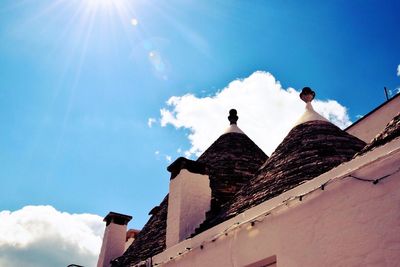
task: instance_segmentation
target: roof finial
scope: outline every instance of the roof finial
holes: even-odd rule
[[[230,125],[235,124],[236,126],[238,118],[237,114],[237,110],[235,109],[231,109],[229,112],[228,120],[230,121]]]
[[[312,121],[316,120],[323,121],[328,121],[328,120],[315,111],[312,106],[311,102],[315,97],[315,92],[309,87],[304,87],[301,93],[300,92],[300,97],[306,104],[305,111],[298,121],[296,122],[295,126],[308,121]]]
[[[310,103],[315,97],[315,92],[309,87],[305,87],[302,90],[301,94],[300,92],[300,98],[306,103]]]
[[[237,126],[237,119],[238,121],[237,110],[235,109],[231,109],[229,112],[228,120],[230,121],[230,126],[225,130],[225,134],[228,133],[237,133],[244,134],[242,130]]]

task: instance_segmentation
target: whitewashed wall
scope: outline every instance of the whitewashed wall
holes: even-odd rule
[[[161,266],[217,267],[234,266],[246,266],[267,258],[276,257],[278,267],[306,266],[399,266],[400,262],[400,176],[399,172],[375,184],[359,181],[352,178],[336,179],[323,190],[318,190],[304,197],[301,201],[295,200],[266,216],[262,222],[256,222],[254,226],[247,224],[209,243],[204,242],[236,222],[243,221],[277,205],[290,196],[301,194],[319,186],[330,179],[350,173],[365,178],[376,178],[392,172],[400,167],[400,138],[383,147],[375,149],[364,156],[342,165],[327,173],[256,207],[191,239],[186,240],[160,254],[153,257],[153,264],[165,262],[188,247],[195,249]],[[203,250],[198,247],[204,243]]]
[[[383,106],[369,115],[369,116],[361,120],[355,124],[346,129],[346,132],[355,136],[367,143],[368,143],[377,135],[382,131],[390,120],[396,115],[400,112],[400,95],[399,95]]]

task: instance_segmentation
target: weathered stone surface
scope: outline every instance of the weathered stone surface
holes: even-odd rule
[[[207,215],[206,221],[197,229],[196,234],[206,230],[244,211],[295,187],[308,180],[312,179],[349,160],[358,152],[364,153],[399,137],[400,133],[400,113],[388,124],[385,130],[366,146],[364,142],[350,135],[328,122],[320,121],[309,121],[294,127],[268,160],[266,155],[249,139],[244,134],[232,133],[223,135],[196,161],[206,165],[206,172],[210,177],[212,192],[212,209]],[[165,239],[168,195],[156,210],[135,241],[127,251],[113,266],[128,266],[157,254],[165,249]]]
[[[211,210],[207,213],[207,217],[211,217],[219,212],[219,208],[230,200],[240,189],[244,185],[251,179],[268,157],[265,154],[253,141],[245,135],[240,133],[231,132],[223,135],[216,140],[194,163],[188,160],[178,159],[177,163],[171,167],[172,173],[171,177],[172,179],[176,176],[175,165],[181,168],[189,168],[201,166],[201,173],[203,173],[203,166],[205,166],[205,173],[209,175],[212,192]],[[166,226],[168,206],[168,194],[158,207],[152,210],[151,214],[153,215],[146,224],[128,250],[120,257],[114,261],[113,266],[129,266],[144,260],[165,250],[166,246]]]
[[[221,208],[220,212],[203,223],[196,233],[201,232],[226,220],[237,214],[257,205],[317,176],[350,159],[365,146],[364,142],[346,133],[331,123],[323,121],[308,121],[293,128],[271,156],[263,165],[256,176],[250,180],[250,182],[241,188],[239,192],[227,203]]]
[[[212,190],[212,197],[211,210],[208,215],[209,217],[218,212],[219,208],[229,201],[240,189],[244,185],[252,178],[259,168],[268,158],[262,150],[249,138],[246,135],[237,133],[229,133],[221,136],[201,155],[197,161],[206,165],[206,171],[210,178],[210,186]]]
[[[165,250],[166,230],[167,215],[168,205],[168,194],[155,211],[141,231],[138,234],[136,238],[130,247],[126,251],[123,256],[120,257],[113,261],[112,266],[130,266],[130,265],[147,259],[148,258]]]

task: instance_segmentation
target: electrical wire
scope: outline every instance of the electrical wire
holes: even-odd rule
[[[183,256],[193,250],[197,248],[203,250],[206,244],[216,242],[218,238],[224,235],[227,236],[231,231],[235,230],[241,226],[249,223],[252,228],[258,223],[263,221],[267,217],[272,214],[274,214],[271,212],[283,206],[288,206],[289,202],[298,199],[299,201],[303,201],[304,197],[320,189],[324,191],[327,186],[332,182],[336,180],[342,180],[346,178],[352,178],[363,182],[367,182],[371,183],[375,185],[381,181],[399,172],[400,172],[400,167],[392,173],[374,179],[370,179],[358,177],[354,175],[350,174],[339,177],[332,178],[328,180],[322,184],[304,193],[294,196],[292,196],[284,200],[279,204],[266,211],[263,212],[247,220],[241,222],[237,222],[231,225],[219,233],[208,239],[203,241],[199,246],[195,247],[188,247],[183,251],[179,252],[174,256],[169,257],[169,259],[153,264],[153,266],[160,266],[176,259]],[[148,261],[142,261],[132,267],[139,267],[144,265]]]

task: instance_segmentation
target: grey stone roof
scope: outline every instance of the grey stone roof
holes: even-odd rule
[[[266,154],[248,137],[244,134],[236,133],[228,133],[221,136],[198,158],[197,162],[205,164],[207,173],[210,178],[210,186],[212,190],[212,195],[211,210],[208,216],[212,216],[240,190],[254,175],[260,167],[268,158]]]
[[[369,151],[399,137],[400,133],[400,113],[388,124],[384,130],[367,145],[357,138],[341,130],[330,122],[324,121],[315,116],[306,116],[307,120],[301,120],[298,125],[293,128],[269,159],[261,149],[236,126],[238,118],[236,110],[231,110],[228,118],[231,124],[230,129],[227,133],[219,137],[195,162],[181,158],[169,166],[172,179],[184,168],[209,175],[212,194],[211,209],[206,215],[206,220],[198,227],[193,235],[200,233],[253,207],[324,173],[344,162]],[[150,210],[151,217],[127,251],[113,262],[113,266],[129,266],[145,260],[165,250],[166,228],[168,205],[168,194],[160,205]],[[310,106],[309,112],[313,111],[310,103],[316,94],[309,88],[305,87],[299,97]]]
[[[226,203],[238,192],[240,188],[250,180],[265,161],[268,158],[262,150],[249,138],[244,134],[232,132],[221,135],[199,158],[196,162],[205,166],[205,173],[209,175],[210,179],[210,186],[212,190],[212,200],[211,209],[206,215],[210,217],[219,212],[219,208]],[[151,212],[152,216],[137,236],[135,240],[125,253],[114,261],[112,266],[129,266],[135,264],[161,252],[166,249],[166,226],[168,206],[168,194],[157,208],[153,208]],[[176,176],[175,165],[181,165],[182,159],[178,159],[167,168],[171,171],[171,180]],[[190,163],[190,159],[183,162],[188,166],[182,168],[195,168],[199,167]]]
[[[197,230],[198,233],[210,228],[244,211],[293,188],[305,181],[316,177],[340,164],[349,160],[366,145],[365,143],[357,138],[343,131],[331,123],[323,121],[308,121],[293,128],[271,156],[263,165],[253,179],[240,190],[232,199],[221,208],[220,212],[213,217],[208,218]]]
[[[350,159],[365,146],[364,142],[348,134],[329,122],[319,121],[308,121],[293,128],[269,159],[246,135],[237,133],[224,134],[209,147],[197,161],[205,165],[207,174],[209,174],[212,191],[212,208],[206,219],[196,231],[196,235],[236,215],[302,183],[315,177]],[[135,241],[122,257],[118,258],[114,266],[125,266],[142,261],[165,250],[165,241],[167,210],[167,196],[140,233]]]
[[[112,266],[129,266],[145,260],[150,257],[159,253],[165,250],[166,230],[167,215],[168,205],[168,194],[160,204],[157,209],[153,209],[154,213],[150,218],[143,228],[138,234],[135,240],[122,256],[116,259],[112,262]]]

